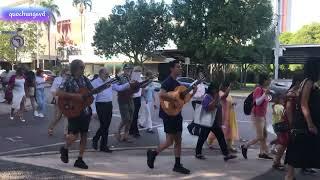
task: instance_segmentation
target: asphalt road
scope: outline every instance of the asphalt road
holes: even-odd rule
[[[10,120],[7,115],[0,115],[0,155],[9,155],[57,151],[64,141],[63,132],[63,123],[61,122],[56,128],[53,136],[48,137],[47,130],[50,120],[54,115],[52,109],[52,105],[48,104],[46,118],[35,118],[30,111],[25,113],[26,122],[24,123],[16,119],[14,120]],[[116,96],[114,96],[113,106],[114,105],[112,122],[110,127],[109,140],[109,145],[113,148],[142,147],[151,146],[155,146],[159,144],[157,128],[155,128],[155,134],[149,134],[144,131],[146,130],[141,130],[141,137],[132,143],[118,143],[113,136],[117,129],[120,119],[120,114],[118,109],[118,105],[116,100]],[[254,138],[255,133],[250,122],[250,117],[244,115],[242,110],[243,98],[235,98],[235,100],[238,104],[236,108],[239,130],[241,141],[243,141]],[[192,120],[193,110],[190,103],[183,108],[183,114],[184,120],[189,122]],[[89,137],[93,136],[99,125],[99,121],[93,118],[90,125]],[[162,120],[155,116],[154,116],[153,125],[156,127],[162,127]],[[270,125],[271,117],[271,113],[268,111],[268,119]],[[140,111],[140,118],[143,118],[143,107]],[[87,147],[91,148],[91,142],[89,142]],[[78,148],[76,145],[72,148]],[[272,139],[274,137],[268,136]],[[48,99],[52,99],[49,96]]]

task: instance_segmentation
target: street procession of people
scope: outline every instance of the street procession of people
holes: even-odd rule
[[[252,158],[247,155],[249,147],[259,142],[260,152],[257,156],[261,159],[273,160],[273,168],[280,171],[287,170],[285,180],[295,180],[295,169],[299,167],[304,174],[315,174],[320,167],[320,138],[319,134],[320,118],[317,111],[320,101],[319,81],[320,77],[320,62],[311,60],[305,64],[304,73],[297,74],[293,78],[292,85],[285,94],[272,94],[270,87],[270,77],[265,74],[259,74],[259,82],[243,104],[244,112],[251,120],[252,126],[249,130],[255,131],[256,137],[237,148],[235,143],[239,138],[237,115],[233,107],[242,105],[234,103],[230,92],[234,80],[226,78],[223,82],[212,81],[206,89],[202,82],[207,78],[200,71],[198,79],[189,86],[182,85],[176,80],[182,73],[181,61],[175,60],[168,62],[169,74],[161,84],[159,93],[155,92],[153,79],[157,76],[147,69],[142,80],[142,67],[127,64],[123,65],[123,73],[115,75],[112,79],[110,72],[107,68],[101,68],[97,77],[90,81],[84,74],[85,64],[80,60],[73,60],[69,67],[63,68],[50,86],[50,91],[53,97],[52,102],[55,114],[50,120],[48,127],[48,135],[53,136],[56,125],[62,120],[64,124],[65,145],[60,148],[60,158],[63,163],[69,163],[69,147],[80,137],[80,144],[79,155],[73,166],[83,169],[89,168],[85,161],[85,154],[89,127],[93,112],[97,113],[100,126],[94,134],[91,144],[93,149],[108,153],[113,151],[108,140],[114,105],[113,100],[114,93],[116,93],[121,117],[121,121],[115,135],[118,142],[129,143],[140,137],[139,128],[143,127],[151,136],[154,132],[152,120],[158,116],[162,119],[166,140],[156,148],[147,150],[146,155],[146,166],[152,170],[156,165],[156,159],[161,158],[160,154],[169,147],[174,146],[174,160],[173,171],[184,174],[190,174],[191,170],[181,165],[183,160],[181,156],[183,123],[182,108],[192,100],[193,114],[193,121],[189,124],[187,129],[191,135],[198,136],[194,155],[196,159],[207,160],[202,151],[204,143],[208,142],[209,147],[216,138],[225,162],[236,158],[240,159],[238,152],[243,156],[243,160]],[[6,102],[11,104],[11,110],[8,117],[13,120],[17,117],[22,122],[28,121],[24,116],[26,99],[30,99],[34,116],[41,118],[47,117],[46,96],[44,90],[47,85],[43,75],[43,70],[37,69],[35,73],[27,70],[22,66],[17,66],[14,74],[9,77],[9,71],[5,71],[1,76]],[[272,107],[272,125],[277,137],[270,144],[274,146],[271,154],[267,139],[268,134],[266,114],[270,103]],[[143,118],[139,118],[139,110],[143,111]],[[159,107],[159,114],[154,114]]]

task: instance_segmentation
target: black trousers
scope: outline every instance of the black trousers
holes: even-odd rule
[[[223,132],[221,126],[216,125],[212,125],[214,126],[210,128],[202,128],[197,142],[196,150],[196,154],[202,154],[202,148],[204,143],[207,139],[210,132],[210,131],[214,133],[217,139],[221,150],[223,155],[226,156],[229,154],[228,147],[227,149],[227,145]]]
[[[100,122],[100,126],[96,134],[93,138],[94,141],[99,141],[100,137],[102,137],[100,145],[100,148],[108,145],[108,137],[109,127],[111,122],[112,116],[112,108],[113,110],[112,102],[96,102],[96,108],[98,117]]]
[[[132,135],[139,134],[138,125],[139,111],[141,107],[141,97],[135,97],[134,99],[133,97],[134,105],[134,109],[133,120],[130,127],[129,134]]]

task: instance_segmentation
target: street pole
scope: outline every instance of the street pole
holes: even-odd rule
[[[39,68],[39,34],[38,36],[39,32],[38,27],[39,24],[37,22],[37,24],[36,27],[37,25],[36,32],[37,30],[36,35],[36,42],[37,40],[36,45],[36,52],[37,50],[36,55],[36,64],[37,62],[36,67]]]
[[[281,2],[282,1],[278,0],[277,7],[277,12],[276,16],[277,20],[276,25],[276,30],[275,47],[274,54],[275,58],[274,65],[274,79],[276,79],[276,81],[279,77],[279,62],[280,46],[279,37],[280,33],[281,23]]]

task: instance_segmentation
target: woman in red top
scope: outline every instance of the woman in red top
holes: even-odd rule
[[[268,155],[268,147],[266,141],[267,137],[266,124],[266,114],[269,101],[268,95],[270,94],[269,87],[271,81],[268,75],[262,74],[259,77],[259,84],[255,89],[253,93],[254,106],[251,113],[252,119],[253,124],[256,131],[256,138],[241,146],[242,152],[244,158],[247,159],[247,151],[250,146],[260,142],[260,153],[258,157],[264,159],[274,159]]]

